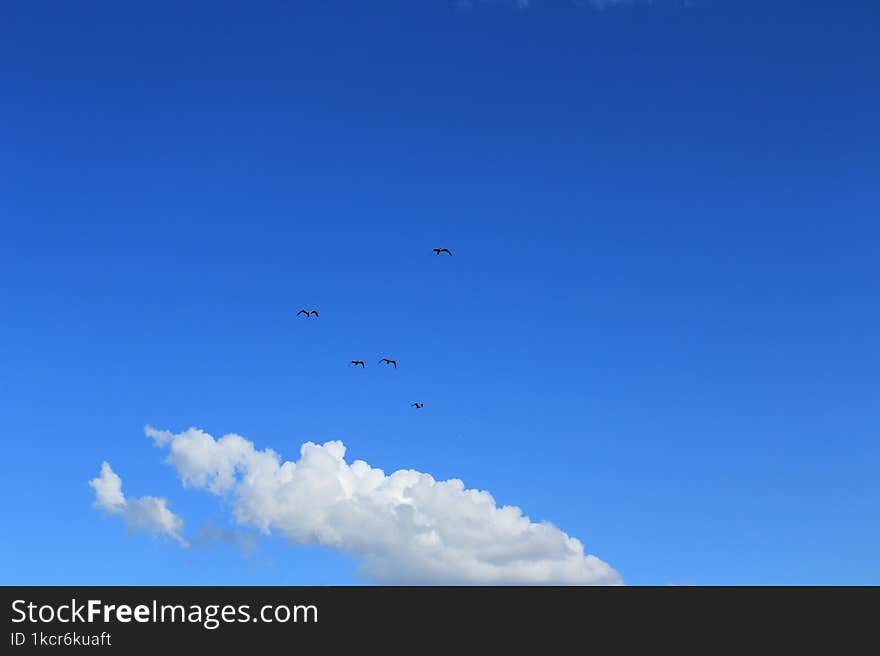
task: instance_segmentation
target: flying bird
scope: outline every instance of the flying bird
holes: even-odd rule
[[[433,252],[438,255],[445,252],[446,253],[450,256],[452,256],[452,254],[450,250],[446,248],[432,248]]]
[[[365,362],[360,360],[353,360],[352,362],[351,360],[351,365],[356,366],[360,365],[363,368],[365,368]]]
[[[309,311],[305,309],[301,309],[297,314],[296,316],[300,316],[298,315],[304,314],[307,318],[313,315],[316,317],[320,316],[316,310]]]
[[[396,360],[394,360],[386,358],[382,358],[379,362],[380,363],[384,363],[393,365],[395,369],[397,368],[397,364]]]
[[[420,409],[424,407],[424,405],[423,403],[415,402],[412,405],[411,403],[411,407],[415,407],[416,409]]]

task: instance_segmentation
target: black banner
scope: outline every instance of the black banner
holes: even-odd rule
[[[344,646],[382,652],[447,649],[468,650],[476,637],[499,648],[588,649],[598,644],[623,646],[633,642],[661,647],[733,645],[749,648],[806,643],[814,647],[824,644],[838,652],[841,646],[867,636],[876,618],[877,588],[796,588],[618,587],[373,587],[4,587],[2,591],[6,626],[4,654],[37,650],[112,650],[122,653],[190,648],[223,649],[315,648],[332,654]]]

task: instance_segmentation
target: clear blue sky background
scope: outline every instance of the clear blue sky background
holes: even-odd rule
[[[196,425],[217,436],[232,431],[294,459],[303,440],[343,439],[350,454],[382,469],[415,468],[441,479],[456,477],[579,538],[632,584],[880,583],[880,303],[880,82],[879,3],[697,0],[594,9],[587,3],[536,0],[524,11],[499,2],[464,10],[445,0],[292,2],[4,1],[0,7],[0,414],[2,418],[4,526],[0,540],[0,582],[42,584],[341,584],[357,582],[355,562],[333,552],[266,539],[249,555],[223,542],[183,549],[168,541],[125,533],[121,523],[95,511],[88,482],[107,458],[129,494],[167,496],[193,539],[203,522],[231,527],[224,503],[203,492],[184,490],[142,431],[145,423],[176,431]],[[300,307],[318,307],[321,320],[295,320]],[[399,359],[398,372],[375,366],[384,355]],[[434,257],[434,246],[453,248],[453,258]],[[364,372],[346,367],[353,357],[368,361]]]

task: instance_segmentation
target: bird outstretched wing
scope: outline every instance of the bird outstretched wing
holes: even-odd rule
[[[309,316],[309,312],[307,310],[303,309],[299,311],[296,316],[298,316],[302,314],[304,314],[308,317]]]
[[[314,310],[310,312],[309,315],[313,315],[317,317],[319,317],[318,311]]]

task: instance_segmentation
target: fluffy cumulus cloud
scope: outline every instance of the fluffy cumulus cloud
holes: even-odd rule
[[[100,475],[88,482],[95,492],[95,506],[111,514],[120,516],[128,528],[134,531],[167,536],[187,547],[187,542],[182,536],[183,520],[169,509],[167,499],[147,496],[136,498],[126,498],[122,491],[122,480],[114,471],[106,460],[101,467]]]
[[[585,553],[582,543],[547,522],[533,522],[515,506],[499,506],[488,492],[465,488],[460,480],[437,481],[430,475],[412,470],[399,470],[388,475],[360,460],[345,462],[345,446],[337,440],[320,445],[309,442],[301,447],[299,461],[285,461],[271,449],[257,450],[251,441],[232,433],[217,439],[195,427],[179,434],[146,427],[146,434],[160,447],[168,450],[167,462],[175,468],[184,486],[205,490],[228,499],[238,524],[267,533],[276,531],[298,544],[317,544],[340,550],[360,560],[362,574],[380,583],[568,584],[620,584],[620,575],[605,562]],[[102,484],[95,489],[111,509],[118,507],[122,493]]]

